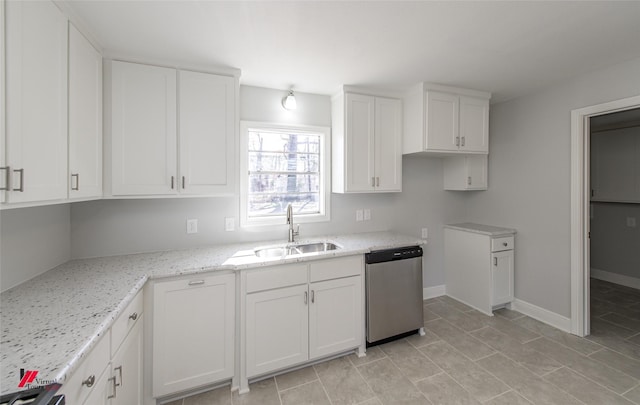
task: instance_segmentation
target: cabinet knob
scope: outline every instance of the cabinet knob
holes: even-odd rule
[[[83,386],[85,385],[90,388],[91,387],[94,385],[95,381],[95,375],[91,375],[81,383]]]
[[[133,312],[135,313],[130,314],[128,318],[134,321],[137,320],[138,316],[137,312]]]
[[[503,242],[503,246],[505,247],[509,245],[508,244],[507,242]]]

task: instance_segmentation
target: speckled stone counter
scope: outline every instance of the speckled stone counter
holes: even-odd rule
[[[342,247],[338,250],[294,256],[284,260],[280,258],[257,258],[253,249],[259,246],[284,245],[283,240],[222,245],[192,249],[78,260],[72,260],[22,284],[0,294],[0,325],[2,329],[0,344],[0,393],[17,391],[20,368],[39,371],[38,379],[53,380],[63,383],[149,279],[222,270],[235,270],[333,257],[367,253],[371,250],[425,244],[426,240],[387,232],[327,236],[300,240],[295,243],[307,243],[317,241],[331,241]]]
[[[487,225],[472,223],[458,223],[456,224],[450,224],[443,226],[446,228],[460,230],[475,233],[486,235],[493,237],[512,235],[516,233],[516,229],[498,227],[496,226]]]

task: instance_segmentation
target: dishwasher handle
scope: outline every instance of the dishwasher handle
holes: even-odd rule
[[[392,249],[376,250],[369,253],[365,254],[365,264],[371,264],[380,263],[398,260],[410,259],[423,256],[423,249],[419,246],[411,246],[407,247],[404,247]]]

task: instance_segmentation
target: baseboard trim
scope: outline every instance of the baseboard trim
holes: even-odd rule
[[[592,268],[590,270],[590,276],[597,279],[621,285],[637,289],[640,289],[640,278],[631,277],[598,269]]]
[[[444,285],[440,285],[436,286],[423,288],[423,298],[424,300],[437,297],[442,296],[446,294],[446,286]]]
[[[535,319],[550,325],[565,332],[571,333],[571,319],[535,305],[515,298],[511,305],[511,309],[515,310]]]

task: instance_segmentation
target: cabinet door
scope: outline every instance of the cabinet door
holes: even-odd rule
[[[157,283],[154,287],[153,308],[153,396],[158,397],[216,382],[232,377],[234,372],[235,298],[235,274],[191,277],[191,278]]]
[[[112,66],[112,195],[159,195],[176,194],[178,182],[177,176],[176,101],[176,70],[152,66],[114,61]]]
[[[143,400],[143,348],[142,317],[140,317],[112,359],[111,377],[115,379],[115,396],[112,401],[112,405],[129,405],[142,404]]]
[[[8,194],[8,202],[28,202],[67,198],[67,19],[51,1],[7,1],[6,6],[6,153],[6,164],[11,170],[11,190]]]
[[[512,249],[507,251],[495,252],[491,254],[492,266],[492,305],[494,306],[504,304],[513,301],[513,289],[514,281],[513,277],[514,273],[514,253]]]
[[[428,91],[425,96],[426,100],[425,106],[426,110],[426,117],[425,150],[430,151],[458,151],[459,138],[459,96],[451,94]]]
[[[345,180],[347,192],[354,192],[373,191],[375,179],[375,158],[374,127],[375,97],[346,93],[345,98],[345,134]]]
[[[469,155],[467,156],[455,156],[443,158],[444,186],[444,190],[486,190],[488,187],[487,175],[488,169],[488,164],[487,155]]]
[[[231,77],[184,71],[179,71],[179,93],[180,117],[179,121],[180,159],[180,194],[208,194],[233,193],[235,174],[235,79]]]
[[[360,276],[346,278],[313,283],[310,286],[309,327],[309,358],[313,359],[357,347],[361,344],[364,325],[362,317],[362,285]]]
[[[489,133],[488,129],[489,115],[489,100],[463,96],[460,96],[460,123],[459,121],[460,150],[467,152],[475,152],[488,153],[489,145]]]
[[[376,191],[401,191],[402,185],[402,106],[400,100],[394,99],[381,98],[375,97],[375,163]]]
[[[251,377],[303,362],[308,360],[308,295],[307,284],[248,294],[246,298],[246,332],[247,376]]]
[[[102,197],[102,56],[75,27],[70,24],[69,31],[69,198]]]
[[[110,373],[110,369],[108,367],[96,381],[93,386],[90,393],[82,404],[87,405],[108,405],[115,392],[114,380]],[[66,398],[67,403],[71,404],[71,398]]]

